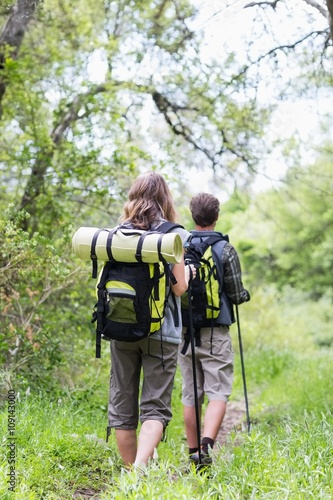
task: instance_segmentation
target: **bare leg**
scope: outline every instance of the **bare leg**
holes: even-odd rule
[[[225,415],[226,409],[226,402],[222,401],[215,400],[211,400],[208,404],[206,410],[204,420],[204,425],[202,435],[205,437],[209,437],[215,441],[223,421]]]
[[[161,440],[163,435],[163,426],[162,422],[155,420],[148,420],[144,422],[143,421],[140,431],[138,439],[138,446],[137,453],[135,458],[134,465],[145,465],[148,463],[149,459],[153,457],[154,451],[157,447]]]
[[[136,430],[115,429],[115,431],[118,448],[119,452],[124,463],[127,467],[134,463],[135,458],[137,450],[137,445]]]
[[[185,430],[189,449],[190,448],[198,448],[197,438],[196,415],[195,406],[184,406],[183,411],[184,420],[185,426]],[[201,417],[201,405],[198,412]]]
[[[226,410],[226,403],[222,401],[213,400],[208,403],[204,418],[204,425],[202,435],[205,437],[209,437],[215,441],[223,421]],[[184,407],[183,411],[186,435],[189,448],[193,448],[198,447],[197,438],[196,420],[195,407],[185,406]],[[201,416],[201,406],[199,413]]]

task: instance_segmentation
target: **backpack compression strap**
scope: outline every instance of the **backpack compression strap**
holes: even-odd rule
[[[97,261],[96,248],[96,244],[99,234],[105,229],[98,229],[95,233],[92,239],[91,246],[90,257],[92,261],[92,278],[97,278]]]
[[[97,278],[97,263],[96,246],[97,240],[99,236],[102,231],[107,231],[108,235],[106,243],[106,250],[108,257],[110,261],[113,260],[112,250],[111,249],[112,243],[112,239],[114,234],[118,228],[111,230],[103,228],[97,230],[92,238],[90,255],[92,262],[92,278]]]
[[[176,282],[175,278],[163,256],[161,250],[163,235],[167,233],[173,229],[178,227],[184,229],[182,225],[166,221],[156,228],[153,232],[161,233],[158,239],[157,244],[157,250],[159,259],[164,265],[165,271],[174,285]],[[144,240],[147,234],[153,231],[145,231],[140,237],[137,245],[135,257],[138,262],[142,262],[142,248]]]
[[[114,230],[110,231],[109,232],[107,239],[106,245],[106,249],[108,256],[109,260],[111,261],[113,260],[112,247],[112,242],[113,236],[117,230],[116,227]]]
[[[146,232],[142,233],[138,241],[138,242],[135,255],[136,260],[140,263],[142,262],[142,249],[143,243],[145,238],[148,233],[148,231],[144,231]]]
[[[108,262],[104,266],[99,284],[97,286],[97,298],[98,298],[93,317],[92,323],[97,321],[96,332],[96,358],[101,358],[101,343],[103,327],[103,319],[105,310],[104,297],[103,289],[106,282],[106,278],[108,273],[109,267]]]

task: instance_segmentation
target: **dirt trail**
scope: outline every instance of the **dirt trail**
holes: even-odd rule
[[[244,402],[233,401],[229,401],[227,405],[227,409],[225,417],[219,433],[217,437],[216,442],[222,445],[226,442],[226,438],[230,433],[236,429],[239,430],[242,425],[246,426],[246,413],[245,406]]]
[[[234,430],[240,430],[242,426],[246,425],[246,414],[245,407],[244,403],[235,401],[229,401],[227,407],[227,411],[221,428],[216,440],[216,443],[222,445],[226,443],[227,436]],[[98,500],[99,496],[99,492],[95,490],[87,488],[88,489],[78,489],[73,495],[72,499],[82,500],[86,500],[91,499]]]

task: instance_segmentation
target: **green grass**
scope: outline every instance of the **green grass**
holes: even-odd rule
[[[230,498],[282,498],[332,498],[333,490],[333,457],[331,445],[333,436],[333,416],[328,410],[320,416],[305,413],[303,417],[297,421],[288,418],[282,423],[274,428],[274,432],[264,426],[253,431],[242,446],[235,447],[231,460],[225,463],[225,470],[220,477],[228,478],[223,487],[224,494],[230,493]],[[235,495],[237,491],[241,492],[240,496]]]
[[[16,498],[34,499],[45,498],[69,498],[69,492],[74,491],[78,487],[88,487],[93,483],[97,489],[101,488],[110,473],[110,467],[113,463],[119,462],[113,442],[107,445],[101,440],[105,435],[104,429],[106,424],[104,412],[91,412],[88,405],[78,407],[70,401],[55,403],[42,398],[30,396],[23,401],[17,403],[16,424],[15,432],[17,436],[17,479]],[[0,492],[5,494],[4,484],[8,481],[4,475],[6,471],[6,457],[3,457],[5,467],[0,474],[2,486]],[[4,413],[2,422],[4,442],[8,433],[6,428],[7,424],[6,416]]]
[[[250,412],[253,423],[250,435],[243,431],[234,431],[226,445],[215,449],[216,456],[209,475],[197,473],[189,467],[182,416],[180,372],[177,373],[173,395],[173,419],[168,429],[166,442],[161,443],[158,449],[158,460],[154,460],[144,473],[123,471],[113,432],[107,445],[105,441],[105,430],[107,423],[107,409],[109,362],[106,348],[101,362],[86,360],[77,376],[69,375],[67,387],[62,386],[53,398],[42,390],[39,394],[22,394],[17,399],[15,419],[15,433],[17,438],[16,461],[16,495],[8,492],[8,416],[5,389],[0,420],[2,447],[0,478],[0,499],[31,500],[39,499],[56,500],[72,499],[75,492],[95,494],[101,500],[146,499],[151,500],[168,499],[210,499],[241,500],[264,499],[284,500],[333,499],[333,380],[332,373],[333,351],[327,344],[317,341],[323,331],[328,339],[327,319],[320,323],[320,314],[316,314],[317,330],[313,328],[313,321],[307,321],[307,306],[300,305],[295,316],[283,311],[283,303],[267,309],[270,298],[263,295],[256,300],[262,307],[258,315],[254,306],[249,307],[242,321],[242,330],[246,375]],[[244,401],[243,386],[236,326],[232,330],[235,355],[235,378],[232,400]],[[12,384],[15,388],[15,378],[3,374],[3,386]]]
[[[47,499],[70,499],[78,489],[99,492],[99,499],[191,499],[201,498],[250,499],[254,498],[295,499],[333,499],[333,416],[329,409],[333,392],[326,392],[328,388],[326,377],[329,373],[331,357],[322,355],[319,366],[316,359],[303,361],[304,371],[300,373],[298,379],[294,378],[299,368],[299,360],[289,361],[286,368],[272,371],[270,382],[260,393],[257,385],[257,398],[252,395],[252,416],[260,422],[254,425],[250,434],[239,432],[233,434],[226,445],[216,450],[216,459],[211,469],[210,478],[205,474],[198,474],[188,466],[181,414],[180,393],[180,377],[178,372],[173,400],[174,418],[168,432],[168,439],[158,447],[159,458],[143,473],[123,471],[112,433],[109,443],[105,444],[106,409],[68,398],[55,403],[43,397],[30,395],[17,403],[16,427],[17,441],[17,483],[15,499],[22,500]],[[0,498],[15,498],[7,489],[8,464],[4,454],[0,476]],[[7,413],[3,411],[1,421],[3,444],[5,449],[7,430]],[[302,409],[309,400],[309,410]],[[286,386],[280,385],[283,379]],[[287,409],[283,404],[289,402]]]

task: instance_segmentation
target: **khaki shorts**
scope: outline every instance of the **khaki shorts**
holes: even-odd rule
[[[231,340],[228,327],[222,326],[213,328],[213,335],[211,343],[211,328],[201,328],[201,346],[195,348],[195,354],[196,372],[198,395],[198,401],[201,406],[203,402],[206,393],[208,400],[217,400],[227,402],[232,390],[233,376],[233,364],[234,358]],[[186,406],[194,406],[195,402],[194,397],[194,391],[191,346],[190,343],[184,356],[181,353],[184,343],[184,341],[179,347],[178,361],[182,375],[182,403]]]
[[[131,343],[111,340],[111,363],[110,392],[108,412],[109,426],[113,428],[124,429],[136,429],[139,423],[149,419],[161,421],[165,429],[172,417],[171,406],[171,399],[177,362],[178,345],[163,341],[151,339],[146,339]],[[142,387],[140,383],[141,369],[143,372]],[[164,370],[162,365],[163,358]]]

